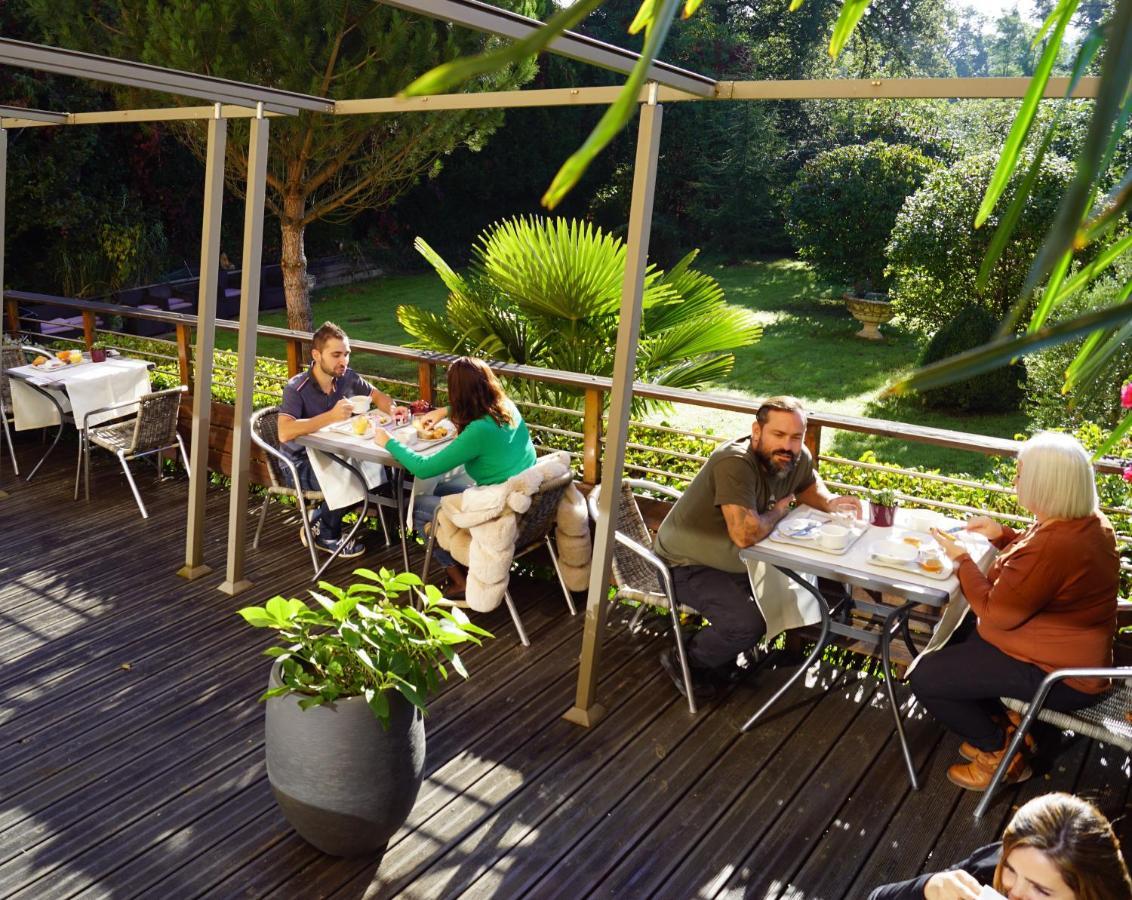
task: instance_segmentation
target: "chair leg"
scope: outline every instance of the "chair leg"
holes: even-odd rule
[[[266,516],[267,508],[271,495],[265,492],[264,502],[261,507],[258,519],[257,527],[253,538],[252,549],[258,549],[258,545]]]
[[[427,584],[432,557],[436,539],[435,533],[436,529],[435,518],[429,531],[429,536],[426,544],[426,548],[421,578]]]
[[[316,573],[319,571],[319,564],[315,546],[311,522],[307,512],[306,503],[302,495],[301,491],[296,491],[296,500],[300,511],[300,515],[313,568]]]
[[[117,455],[128,480],[135,499],[143,518],[148,518],[148,514],[140,495],[126,459],[124,450],[118,450]]]
[[[79,500],[80,485],[84,454],[84,447],[86,438],[84,432],[79,430],[79,441],[77,457],[75,481],[74,494],[74,500]]]
[[[680,665],[690,712],[694,716],[697,711],[690,669],[679,619],[679,605],[671,595],[668,602],[671,613],[673,633]],[[641,609],[645,608],[642,603]]]
[[[184,443],[179,432],[176,436],[182,460],[186,474],[190,473],[190,465],[189,460]]]
[[[3,421],[4,435],[6,437],[9,450],[11,457],[12,465],[15,475],[19,476],[18,461],[15,452],[9,424],[6,412],[0,403],[0,417]]]
[[[646,610],[646,603],[639,603],[637,608],[630,620],[628,624],[628,628],[630,632],[635,634],[639,630],[641,621]]]
[[[509,592],[505,590],[504,595],[505,601],[521,642],[524,647],[529,647],[530,643],[518,613],[517,609]]]
[[[90,498],[90,464],[91,446],[89,436],[85,436],[83,443],[84,492],[85,492],[85,500],[89,502]]]
[[[376,506],[376,510],[383,533],[385,544],[387,547],[391,545],[391,537],[387,525],[384,506],[379,503]]]
[[[1029,732],[1030,727],[1044,699],[1043,695],[1038,702],[1032,703],[1011,738],[1007,743],[1007,749],[995,771],[991,781],[981,797],[974,813],[974,818],[979,819],[983,816],[989,806],[995,792],[1002,782],[1016,753],[1022,748],[1024,739]]]
[[[544,540],[568,608],[573,617],[577,612],[572,594],[567,585],[561,570],[559,560],[551,539],[548,534]]]

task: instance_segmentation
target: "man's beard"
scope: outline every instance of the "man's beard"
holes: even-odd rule
[[[344,374],[345,368],[344,366],[342,372],[337,372],[337,364],[329,366],[323,361],[319,361],[319,367],[323,374],[332,378],[337,378]]]
[[[792,472],[796,466],[799,456],[790,451],[778,451],[774,454],[767,453],[761,445],[755,448],[756,455],[765,467],[777,478],[784,478]]]

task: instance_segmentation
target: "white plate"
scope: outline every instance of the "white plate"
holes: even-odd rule
[[[919,531],[897,529],[896,535],[892,540],[898,543],[904,543],[915,549],[934,549],[938,548],[938,543],[932,535],[928,533]]]
[[[876,557],[869,548],[868,560],[869,564],[880,567],[884,567],[936,580],[946,580],[954,574],[954,565],[951,560],[946,557],[941,558],[943,568],[938,572],[932,572],[924,569],[916,559],[900,562]]]
[[[370,440],[374,437],[375,431],[373,423],[367,420],[366,429],[362,434],[358,434],[355,430],[355,422],[360,417],[354,416],[347,420],[328,427],[330,431],[350,437],[358,438],[360,440]]]
[[[918,555],[918,549],[899,540],[891,539],[883,539],[875,542],[869,546],[869,557],[880,562],[903,564],[914,562]]]

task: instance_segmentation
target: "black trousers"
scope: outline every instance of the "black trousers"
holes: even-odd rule
[[[676,596],[679,603],[695,610],[709,620],[710,625],[699,631],[687,645],[690,664],[696,668],[716,670],[725,669],[733,665],[739,653],[749,650],[765,636],[766,624],[751,594],[750,582],[746,573],[738,574],[703,566],[676,566],[671,569]]]
[[[992,716],[1004,710],[998,698],[1007,697],[1030,701],[1047,673],[1037,666],[1014,659],[983,639],[972,625],[958,640],[923,658],[912,672],[910,683],[915,696],[936,719],[979,749],[991,752],[1001,750],[1005,743],[1005,731]],[[1081,692],[1059,681],[1051,690],[1044,705],[1058,711],[1072,711],[1099,701],[1098,695]]]

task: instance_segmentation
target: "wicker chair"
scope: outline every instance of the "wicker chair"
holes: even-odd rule
[[[181,385],[175,388],[147,394],[136,400],[122,402],[87,412],[80,430],[80,466],[76,472],[75,499],[78,499],[80,475],[85,475],[85,500],[90,500],[90,454],[92,446],[99,446],[117,455],[143,518],[149,517],[128,464],[133,459],[161,452],[175,447],[179,449],[185,469],[189,470],[189,462],[183,442],[177,430],[178,415],[182,394],[187,391],[187,386]],[[103,424],[92,424],[91,419],[95,416],[114,419]],[[127,419],[121,417],[132,412]]]
[[[1030,703],[1011,698],[1000,698],[1007,707],[1022,714],[1022,719],[1010,742],[1001,762],[975,811],[975,818],[981,818],[988,807],[995,791],[1003,779],[1009,762],[1017,752],[1035,719],[1048,723],[1058,728],[1096,739],[1132,752],[1132,667],[1113,668],[1085,668],[1056,670],[1045,677]],[[1060,712],[1042,708],[1053,685],[1067,678],[1098,677],[1111,679],[1118,683],[1100,701],[1088,707],[1070,712]]]
[[[0,348],[0,420],[2,420],[3,434],[0,438],[0,452],[2,452],[4,439],[6,439],[13,466],[14,474],[19,474],[17,461],[10,429],[10,424],[13,420],[11,388],[9,382],[9,378],[6,373],[9,368],[19,367],[25,363],[24,351],[19,345],[4,343]]]
[[[697,708],[679,618],[681,612],[695,612],[676,603],[671,576],[667,565],[652,549],[652,540],[636,500],[634,490],[646,490],[677,499],[682,495],[674,489],[645,480],[625,479],[622,483],[616,517],[615,543],[612,559],[612,579],[616,590],[615,599],[636,602],[639,606],[630,623],[630,629],[636,629],[645,610],[651,605],[669,610],[672,622],[672,629],[690,711],[695,715]],[[597,519],[601,485],[590,493],[588,500],[591,517]]]
[[[564,580],[552,538],[558,505],[567,488],[573,482],[573,474],[568,472],[557,478],[544,482],[533,496],[531,504],[527,511],[517,517],[517,529],[514,560],[541,547],[545,547],[549,554],[568,608],[572,616],[577,614],[572,595]],[[504,599],[523,646],[529,646],[530,642],[509,591],[505,590]],[[426,548],[422,579],[427,582],[436,538],[436,522],[434,518]]]
[[[299,509],[307,545],[315,571],[319,568],[307,505],[309,503],[321,503],[325,498],[321,491],[299,489],[300,479],[294,463],[281,451],[278,430],[279,406],[273,406],[258,410],[250,417],[251,438],[266,454],[270,482],[266,489],[252,546],[257,549],[266,515],[268,504],[273,497],[295,497]]]

